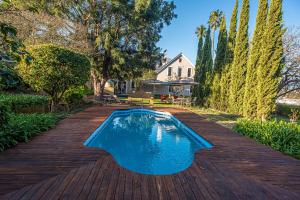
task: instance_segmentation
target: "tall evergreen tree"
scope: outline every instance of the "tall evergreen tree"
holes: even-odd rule
[[[197,101],[199,105],[203,106],[206,102],[209,95],[210,87],[209,87],[212,70],[213,61],[212,58],[212,54],[211,47],[212,49],[211,39],[211,35],[210,26],[206,32],[205,41],[204,43],[201,62],[199,68],[198,84],[199,82],[198,89],[198,97]]]
[[[243,104],[243,115],[248,118],[255,118],[257,113],[257,72],[258,64],[262,54],[262,47],[263,37],[265,29],[268,12],[268,0],[260,0],[259,3],[258,11],[256,19],[256,24],[254,34],[253,36],[247,69],[247,73],[245,86],[245,90]]]
[[[226,64],[222,72],[220,92],[220,96],[221,100],[220,110],[224,111],[228,111],[228,107],[229,91],[230,85],[231,67],[233,60],[233,52],[234,52],[237,29],[237,25],[238,5],[238,0],[236,0],[234,8],[232,14],[230,22],[230,27],[228,39],[226,54]]]
[[[195,71],[195,80],[197,83],[200,79],[200,74],[199,76],[200,70],[201,58],[203,54],[203,38],[205,34],[206,30],[206,27],[204,25],[200,25],[202,26],[197,27],[196,34],[199,40],[198,42],[198,46],[196,62]],[[193,89],[192,94],[193,97],[198,97],[198,93],[199,89],[197,84]]]
[[[268,13],[267,22],[263,39],[262,46],[262,57],[259,62],[258,73],[258,86],[257,113],[257,117],[263,120],[269,119],[270,114],[275,110],[275,103],[276,97],[278,93],[278,87],[280,80],[280,73],[283,67],[283,34],[282,7],[282,0],[271,0],[270,8]]]
[[[248,53],[248,33],[249,11],[249,0],[243,0],[242,8],[240,16],[240,20],[236,39],[236,43],[234,51],[234,57],[233,64],[231,68],[231,80],[230,87],[229,102],[229,106],[230,112],[237,114],[242,114],[243,106],[244,91],[246,74],[247,67]]]
[[[198,43],[198,49],[197,53],[196,66],[199,65],[200,65],[201,61],[202,52],[203,48],[203,38],[205,35],[206,31],[206,27],[203,25],[202,25],[198,27],[196,31],[196,34],[199,40]]]
[[[223,12],[218,9],[218,10],[213,11],[210,13],[209,22],[208,22],[210,27],[212,31],[212,56],[214,60],[214,58],[215,51],[214,47],[215,31],[220,27],[221,19],[223,15]]]
[[[226,20],[224,15],[223,14],[221,21],[219,34],[218,39],[218,43],[217,48],[215,61],[213,71],[213,80],[211,90],[211,95],[209,101],[209,103],[211,107],[216,109],[220,109],[221,103],[220,93],[221,87],[220,82],[221,78],[221,74],[224,68],[226,60],[227,39]]]

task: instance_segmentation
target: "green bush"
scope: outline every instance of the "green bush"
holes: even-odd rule
[[[29,139],[36,135],[37,135],[42,132],[47,130],[55,125],[58,119],[57,115],[50,113],[46,113],[48,114],[11,114],[8,124],[6,127],[1,129],[0,132],[0,151],[3,151],[8,148],[12,146],[17,144],[19,142],[25,142],[29,141]]]
[[[25,83],[29,84],[32,88],[38,91],[43,91],[47,93],[51,98],[52,103],[51,108],[52,111],[56,111],[58,105],[62,99],[63,94],[70,88],[80,86],[88,81],[90,69],[90,64],[89,60],[86,56],[64,48],[58,46],[52,45],[33,46],[29,51],[32,59],[28,61],[28,59],[23,59],[17,67],[18,72],[21,77]]]
[[[299,113],[300,111],[300,106],[295,105],[281,104],[277,104],[276,109],[276,114],[286,117],[290,117],[289,116],[291,113],[292,109],[294,109],[298,110]]]
[[[69,104],[76,104],[81,103],[84,96],[84,95],[88,95],[90,92],[90,90],[84,86],[80,86],[78,87],[72,87],[70,88],[64,93],[63,98],[64,101]]]
[[[7,125],[9,120],[9,107],[1,101],[0,102],[0,129],[4,129]]]
[[[5,94],[0,94],[0,101],[4,104],[10,107],[11,111],[16,112],[21,109],[33,106],[47,106],[49,103],[49,98],[46,96],[35,95],[25,94],[15,94],[3,93]]]
[[[286,154],[294,157],[300,159],[300,125],[294,123],[290,123],[282,121],[275,121],[277,120],[263,122],[259,121],[253,121],[242,119],[237,121],[237,123],[234,127],[234,130],[239,133],[250,137],[263,144],[270,146],[274,149],[282,152]]]

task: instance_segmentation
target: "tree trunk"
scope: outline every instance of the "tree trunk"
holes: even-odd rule
[[[51,110],[50,108],[51,112],[56,112],[59,104],[59,100],[56,98],[52,98],[51,103]]]
[[[96,100],[100,100],[100,84],[101,84],[96,74],[95,75],[95,71],[92,70],[91,73],[93,84],[94,97]]]
[[[101,81],[100,88],[100,99],[104,98],[103,97],[105,86],[105,85],[107,81],[106,79],[102,79]]]

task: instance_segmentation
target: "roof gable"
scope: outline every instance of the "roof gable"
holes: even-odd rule
[[[175,62],[180,58],[182,57],[188,61],[194,69],[195,67],[193,63],[192,65],[192,63],[187,57],[182,54],[184,53],[181,53],[179,54],[172,59],[168,62],[155,70],[156,73],[158,74],[165,70],[166,68]]]

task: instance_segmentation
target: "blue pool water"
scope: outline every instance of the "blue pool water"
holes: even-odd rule
[[[103,149],[110,153],[119,165],[127,169],[141,174],[164,175],[176,173],[188,168],[193,162],[195,152],[201,149],[213,147],[213,146],[170,114],[143,109],[133,109],[131,110],[120,110],[113,112],[110,116],[90,137],[84,144],[89,147],[95,147]]]

